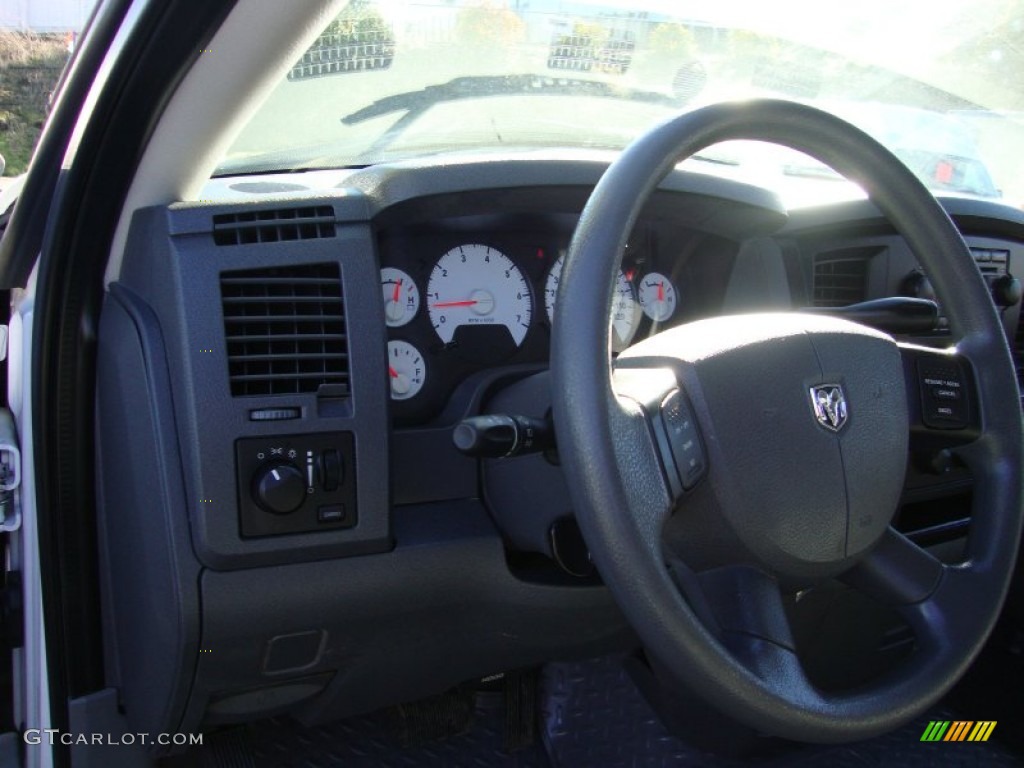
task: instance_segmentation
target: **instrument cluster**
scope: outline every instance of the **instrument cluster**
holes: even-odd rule
[[[398,425],[422,424],[439,416],[458,386],[475,374],[502,366],[548,362],[551,329],[563,266],[576,217],[570,215],[470,217],[393,228],[380,233],[382,310],[388,329],[388,374],[393,414]],[[654,228],[640,224],[628,244],[616,282],[611,318],[613,354],[622,351],[637,339],[700,315],[702,301],[688,306],[687,268],[696,234],[667,246]]]

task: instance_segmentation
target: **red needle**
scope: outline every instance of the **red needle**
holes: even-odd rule
[[[396,303],[399,301],[400,295],[400,290],[403,280],[398,280],[395,285],[393,294],[392,301]]]
[[[399,374],[393,367],[389,366],[389,374],[391,378],[398,378]]]
[[[658,284],[658,301],[664,301],[664,283],[663,281]]]
[[[479,303],[478,300],[465,300],[461,301],[438,302],[433,305],[436,308],[461,307],[466,307],[475,305]]]

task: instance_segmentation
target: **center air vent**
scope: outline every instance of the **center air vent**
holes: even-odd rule
[[[213,234],[215,244],[221,246],[327,238],[336,237],[336,220],[331,206],[319,206],[273,210],[250,211],[215,215],[213,219]]]
[[[854,248],[833,251],[816,255],[813,264],[813,307],[840,307],[863,301],[866,296],[869,260],[877,251],[873,249]]]
[[[323,396],[347,396],[349,392],[349,373],[347,339],[339,268],[337,264],[326,263],[222,273],[221,290],[232,396],[248,396],[317,393]]]

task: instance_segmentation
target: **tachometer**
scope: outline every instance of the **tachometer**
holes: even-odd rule
[[[432,270],[427,286],[427,303],[429,319],[443,342],[450,343],[460,326],[505,326],[516,346],[521,345],[529,327],[532,315],[532,302],[529,286],[521,271],[506,255],[497,250],[481,244],[468,244],[454,248],[443,255]]]
[[[651,272],[642,279],[638,292],[639,303],[646,315],[656,322],[663,322],[672,316],[676,308],[676,292],[672,283],[665,275],[655,272]]]
[[[631,341],[636,330],[637,308],[632,285],[624,272],[620,270],[617,277],[614,292],[612,310],[612,325],[613,329],[612,342],[613,350],[617,352],[626,348]],[[555,304],[565,258],[563,253],[553,264],[548,274],[545,285],[545,306],[549,320],[553,322]]]

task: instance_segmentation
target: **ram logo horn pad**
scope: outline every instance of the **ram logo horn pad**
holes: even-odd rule
[[[816,386],[810,388],[810,397],[815,417],[820,425],[833,432],[838,432],[846,425],[848,418],[848,409],[846,397],[840,385],[836,384],[825,384]]]

